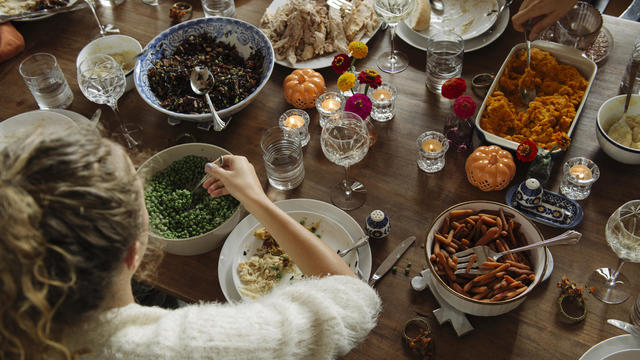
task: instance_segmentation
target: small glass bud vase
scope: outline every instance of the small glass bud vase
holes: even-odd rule
[[[534,178],[538,180],[542,186],[546,185],[550,177],[553,164],[550,151],[541,150],[542,154],[539,153],[530,165],[527,174],[527,178]]]
[[[458,152],[462,152],[473,149],[472,143],[474,127],[473,119],[469,118],[464,119],[454,115],[450,115],[447,119],[444,126],[444,134],[447,138],[449,140],[450,146]]]

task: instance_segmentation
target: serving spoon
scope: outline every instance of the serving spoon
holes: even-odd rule
[[[442,14],[444,11],[444,4],[442,0],[429,0],[431,7],[433,11],[439,14]]]
[[[529,40],[529,36],[532,26],[531,20],[528,20],[525,26],[524,33],[525,38],[526,42],[527,60],[527,68],[530,69],[531,67],[531,41]],[[520,89],[521,97],[524,104],[527,108],[529,104],[536,96],[536,92],[535,87],[531,88],[524,87]]]
[[[197,66],[192,71],[190,77],[190,84],[193,92],[199,95],[205,95],[206,99],[214,120],[213,122],[214,130],[219,131],[223,130],[227,124],[221,119],[217,113],[209,95],[210,90],[214,84],[214,78],[210,71],[206,68]]]

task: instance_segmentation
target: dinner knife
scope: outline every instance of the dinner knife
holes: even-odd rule
[[[369,281],[369,285],[372,286],[382,277],[386,274],[409,247],[415,242],[416,238],[415,236],[410,236],[404,240],[390,253],[376,270]]]
[[[615,319],[608,319],[607,322],[612,325],[632,335],[640,337],[640,327],[638,326],[633,325],[627,322]]]

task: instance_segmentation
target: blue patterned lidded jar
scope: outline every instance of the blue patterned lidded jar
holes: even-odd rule
[[[385,237],[389,234],[390,230],[390,223],[389,218],[383,211],[379,210],[373,210],[371,214],[367,216],[366,221],[366,232],[371,238],[378,239]]]

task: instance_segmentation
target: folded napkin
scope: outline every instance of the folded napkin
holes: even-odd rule
[[[25,42],[23,37],[15,28],[11,23],[0,24],[0,63],[15,56],[25,49]]]

